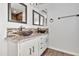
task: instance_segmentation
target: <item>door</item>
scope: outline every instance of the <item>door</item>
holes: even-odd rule
[[[36,38],[32,38],[28,41],[24,41],[26,42],[19,43],[19,55],[22,56],[34,56],[38,55],[38,43]]]
[[[38,41],[39,49],[39,54],[40,56],[43,52],[43,38],[44,37],[40,36]]]
[[[34,56],[38,56],[38,40],[37,42],[38,38],[39,37],[35,38],[34,38],[32,46],[32,55]]]
[[[39,49],[39,55],[40,55],[46,50],[47,46],[47,35],[42,35],[44,36],[40,36],[38,41]]]
[[[18,44],[14,42],[8,40],[7,43],[7,50],[8,54],[7,52],[8,56],[18,56]]]
[[[29,40],[30,41],[24,41],[26,42],[19,43],[19,55],[22,56],[31,56],[32,54],[32,49],[33,41]]]

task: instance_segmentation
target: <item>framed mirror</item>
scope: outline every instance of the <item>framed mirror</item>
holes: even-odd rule
[[[44,18],[44,26],[47,26],[47,18]]]
[[[40,15],[40,25],[43,26],[44,24],[44,16]]]
[[[40,17],[39,19],[40,15],[40,14],[34,10],[33,11],[33,25],[39,25],[40,21],[39,22]]]
[[[27,21],[27,6],[25,4],[21,3],[8,3],[8,21],[11,22],[21,23],[25,23],[26,25]]]

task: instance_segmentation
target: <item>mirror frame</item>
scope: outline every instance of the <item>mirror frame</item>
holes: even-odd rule
[[[38,25],[39,27],[40,23],[40,15],[37,11],[33,10],[33,18],[32,16],[33,19],[33,25]],[[34,17],[34,13],[38,14],[39,16],[38,20],[39,18],[38,22],[39,20],[39,24],[35,24],[34,20],[35,21]]]
[[[21,23],[27,24],[27,10],[27,5],[26,5],[22,3],[17,3],[25,7],[25,19],[26,21],[24,22],[19,22],[11,21],[9,18],[10,18],[9,13],[10,13],[11,3],[8,3],[8,23],[9,22]]]
[[[46,21],[46,27],[47,25],[47,18],[45,19]]]
[[[37,12],[38,11],[33,10],[33,18],[32,16],[33,20],[33,25],[44,26],[44,16]],[[38,14],[39,16],[38,20],[39,18],[38,22],[39,20],[39,24],[35,24],[34,21],[35,21],[34,18],[34,13]],[[41,18],[42,16],[43,18],[43,25],[40,24]]]

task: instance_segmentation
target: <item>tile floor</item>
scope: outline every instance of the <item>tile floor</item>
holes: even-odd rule
[[[48,49],[50,48],[46,49],[46,51],[41,55],[44,56],[73,56],[73,55],[62,52],[52,49]]]

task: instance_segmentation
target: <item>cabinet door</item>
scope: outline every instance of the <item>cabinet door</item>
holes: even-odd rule
[[[47,46],[47,35],[42,35],[44,36],[40,36],[38,41],[39,47],[39,55],[40,55],[46,50]]]
[[[39,54],[40,56],[43,52],[43,38],[44,37],[40,36],[38,41],[39,49]]]
[[[34,40],[30,40],[25,42],[20,43],[19,48],[19,55],[22,56],[37,56],[38,54],[38,43],[36,38],[31,38]]]
[[[32,55],[34,56],[38,56],[38,40],[37,42],[38,38],[35,38],[32,45]]]
[[[31,56],[32,54],[32,49],[33,41],[30,40],[30,41],[23,42],[19,44],[19,55],[22,56]]]
[[[48,42],[48,38],[46,34],[43,38],[44,50],[46,49],[48,45],[47,46]]]
[[[8,40],[7,43],[7,50],[8,54],[7,52],[8,56],[18,56],[18,44],[14,42]]]

